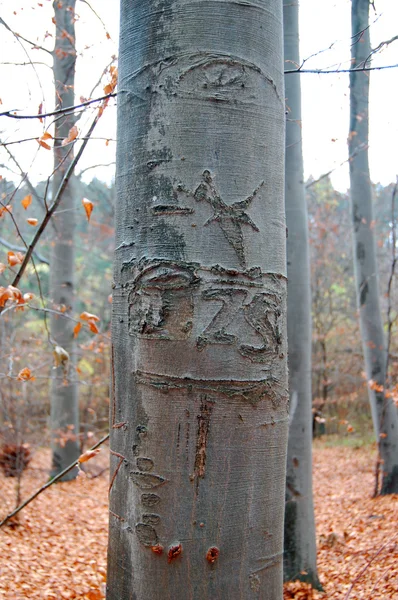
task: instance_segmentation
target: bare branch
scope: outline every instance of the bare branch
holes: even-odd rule
[[[58,475],[51,479],[45,484],[41,487],[24,502],[5,517],[0,523],[0,528],[4,525],[13,517],[29,504],[43,492],[52,485],[61,479],[65,475],[79,464],[79,460],[76,460],[62,471]],[[91,447],[89,451],[93,451],[103,444],[109,437],[109,432],[100,440],[93,446]]]
[[[17,110],[11,110],[0,113],[0,117],[4,116],[15,119],[40,119],[45,117],[63,115],[71,113],[78,109],[83,108],[90,105],[94,103],[100,102],[109,98],[116,97],[117,93],[115,92],[95,99],[89,100],[78,105],[67,107],[60,109],[47,113],[31,115],[18,115]]]
[[[53,56],[53,52],[41,46],[34,42],[32,42],[23,36],[18,33],[14,32],[6,23],[0,16],[0,24],[2,24],[8,31],[14,35],[17,39],[22,40],[29,44],[34,48],[31,49],[39,49]],[[32,64],[32,61],[29,61],[29,64]]]

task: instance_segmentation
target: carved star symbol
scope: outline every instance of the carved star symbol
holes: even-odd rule
[[[196,189],[193,194],[195,200],[208,202],[214,210],[214,214],[206,221],[205,226],[213,222],[219,223],[221,229],[228,242],[234,249],[239,259],[241,266],[245,268],[246,264],[244,248],[244,243],[242,231],[242,225],[248,225],[255,231],[260,231],[256,225],[245,211],[250,205],[265,181],[262,181],[259,185],[247,198],[241,201],[228,205],[223,201],[216,188],[212,177],[210,171],[206,170],[203,173],[203,181]]]

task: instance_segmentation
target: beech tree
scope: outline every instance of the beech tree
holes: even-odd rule
[[[285,220],[283,194],[284,104],[282,29],[282,3],[278,0],[209,3],[186,0],[154,2],[122,0],[119,65],[115,279],[113,297],[113,394],[111,402],[111,453],[110,520],[107,599],[224,598],[281,599],[285,471],[288,425],[287,388]]]
[[[368,154],[369,122],[369,73],[361,71],[355,72],[355,68],[360,69],[368,64],[371,54],[369,30],[369,0],[352,0],[352,66],[354,70],[350,74],[350,129],[349,133],[350,179],[354,250],[354,266],[356,285],[357,303],[359,308],[360,324],[366,374],[368,381],[369,396],[380,459],[382,476],[381,494],[398,493],[398,420],[396,407],[386,388],[386,370],[387,356],[380,308],[378,275],[374,234],[374,224]],[[376,494],[378,486],[376,481]]]
[[[52,476],[56,475],[77,459],[80,453],[78,437],[79,431],[79,415],[77,379],[73,370],[76,348],[73,332],[74,322],[51,312],[50,323],[51,336],[54,344],[55,365],[51,386]],[[75,299],[75,287],[74,283],[75,261],[74,235],[75,227],[75,186],[73,175],[64,192],[61,208],[55,212],[50,267],[50,296],[53,302],[68,314],[73,314]],[[56,0],[53,5],[56,25],[56,38],[53,56],[53,67],[55,86],[55,106],[62,108],[73,106],[76,56],[74,18],[75,0],[65,0],[61,3]],[[57,192],[67,171],[73,160],[73,141],[78,132],[73,130],[75,119],[74,114],[62,116],[55,121],[54,138],[54,173],[52,187],[54,197]],[[77,473],[77,468],[65,475],[64,480],[74,478]]]
[[[312,491],[312,405],[311,382],[311,303],[308,228],[308,218],[304,184],[302,146],[300,74],[285,75],[285,92],[287,108],[285,178],[285,199],[288,234],[287,249],[288,294],[287,311],[288,319],[290,415],[289,439],[287,463],[284,550],[284,576],[286,580],[304,579],[317,586],[315,522]],[[286,0],[283,7],[284,27],[284,45],[285,67],[291,69],[299,66],[299,5]]]

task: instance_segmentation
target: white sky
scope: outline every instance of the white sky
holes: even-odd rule
[[[302,74],[303,140],[305,175],[317,177],[334,168],[347,159],[348,107],[348,74],[326,75]],[[305,63],[305,68],[348,68],[350,56],[350,0],[302,0],[300,5],[301,51],[302,59],[325,50]],[[105,67],[117,53],[118,0],[91,0],[90,4],[79,0],[75,6],[79,19],[76,24],[76,37],[79,54],[76,81],[76,98],[89,96]],[[395,180],[398,173],[397,145],[398,135],[398,120],[395,106],[398,95],[398,69],[371,72],[370,139],[370,160],[372,181],[385,185]],[[4,62],[26,62],[27,58],[20,45],[6,29],[0,26],[0,110],[17,109],[30,114],[35,114],[44,97],[44,109],[53,109],[52,73],[48,66],[35,65],[36,74],[31,65],[15,67]],[[52,5],[51,0],[0,0],[0,15],[13,30],[33,41],[52,50],[54,37],[45,37],[46,32],[54,33]],[[23,144],[9,146],[34,183],[49,175],[52,167],[52,153],[38,146],[36,140]],[[376,0],[376,14],[371,8],[371,38],[372,48],[398,34],[398,0]],[[0,117],[0,139],[4,142],[42,135],[45,126],[37,121],[14,121]],[[107,147],[104,139],[91,141],[80,162],[78,171],[94,164],[114,161],[115,142],[111,141]],[[115,139],[116,109],[109,106],[93,134],[93,138]],[[373,66],[398,63],[398,40],[378,53],[373,62]],[[348,188],[348,167],[346,163],[332,174],[332,181],[337,189],[344,191]],[[88,172],[87,179],[95,174],[101,179],[110,182],[115,167],[102,167]],[[86,111],[77,125],[84,135],[93,117],[93,111]],[[30,50],[29,54],[32,60],[51,64],[50,56],[39,50]],[[13,167],[5,153],[0,150],[0,163],[7,163]],[[93,92],[93,97],[101,95],[104,82]],[[0,166],[0,174],[10,179],[10,173]],[[101,18],[103,23],[94,15],[91,6]],[[106,30],[111,35],[110,41],[106,36]],[[47,119],[45,125],[49,125],[51,120]]]

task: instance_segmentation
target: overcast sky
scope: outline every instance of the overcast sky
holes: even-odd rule
[[[336,167],[347,159],[348,107],[348,74],[319,75],[303,74],[302,79],[303,139],[305,176],[317,177]],[[300,5],[301,59],[316,55],[305,63],[305,68],[348,68],[350,63],[350,0],[302,0]],[[54,101],[52,84],[51,57],[41,50],[30,50],[28,44],[22,44],[33,61],[46,63],[19,67],[3,63],[27,62],[27,55],[18,41],[3,26],[0,37],[0,97],[2,101],[1,110],[18,109],[27,113],[36,113],[39,105],[44,100],[45,110],[52,110]],[[91,0],[90,4],[78,0],[76,6],[77,17],[76,32],[78,55],[76,86],[76,98],[88,97],[105,67],[117,53],[118,17],[118,0]],[[370,160],[372,181],[386,184],[395,180],[398,170],[397,150],[398,138],[398,120],[395,108],[398,91],[398,68],[371,72],[370,143]],[[52,17],[52,3],[48,0],[37,2],[29,0],[0,0],[0,15],[13,30],[44,47],[52,49],[54,43]],[[92,137],[97,138],[90,142],[80,163],[80,170],[97,163],[107,163],[114,161],[116,109],[110,105]],[[374,47],[398,34],[398,0],[375,0],[377,13],[371,8],[371,42]],[[8,146],[34,182],[48,175],[52,164],[52,154],[33,142]],[[42,135],[45,126],[37,121],[11,121],[2,117],[0,121],[0,139],[4,142]],[[373,66],[398,64],[398,40],[379,52],[373,61]],[[333,184],[341,191],[348,189],[348,165],[344,164],[332,173]],[[113,166],[86,172],[86,179],[95,174],[108,182],[112,179],[114,170]],[[93,111],[86,111],[77,125],[83,135],[93,117]],[[2,149],[0,153],[0,164],[10,160]],[[92,95],[101,95],[105,79]],[[10,174],[0,167],[0,174],[9,178]],[[111,140],[106,146],[106,138]]]

